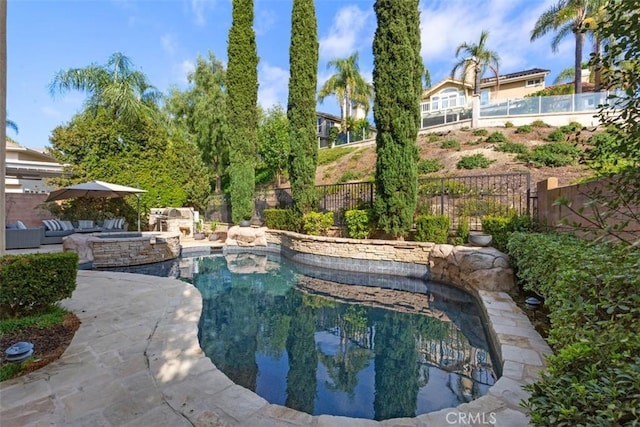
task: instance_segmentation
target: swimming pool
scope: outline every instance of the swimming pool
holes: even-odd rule
[[[443,284],[402,277],[341,272],[293,264],[276,254],[240,252],[183,259],[181,271],[189,269],[190,280],[199,290],[204,301],[199,324],[200,345],[212,362],[234,382],[255,392],[270,402],[315,415],[326,414],[380,420],[399,417],[410,417],[467,402],[485,394],[498,376],[475,298],[460,290]],[[391,281],[389,290],[376,285]],[[418,294],[397,289],[422,289]]]

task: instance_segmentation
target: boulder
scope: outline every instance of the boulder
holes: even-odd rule
[[[89,234],[74,233],[62,239],[63,252],[76,252],[78,255],[80,264],[91,262],[94,260],[92,248],[92,240],[97,238]]]
[[[255,228],[253,227],[245,227],[233,226],[228,230],[225,245],[236,246],[267,246],[266,237],[266,227]]]

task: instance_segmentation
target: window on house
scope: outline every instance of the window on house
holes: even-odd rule
[[[480,97],[480,105],[485,105],[489,103],[490,99],[490,91],[487,89],[483,90],[481,90]]]
[[[454,88],[448,88],[431,97],[430,100],[430,110],[437,110],[451,108],[465,104],[464,103],[464,97],[462,93],[458,90]]]
[[[537,86],[541,84],[541,79],[532,79],[526,81],[526,87],[530,87]]]

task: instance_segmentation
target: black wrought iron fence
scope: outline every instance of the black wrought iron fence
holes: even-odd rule
[[[471,230],[481,230],[481,217],[485,215],[534,214],[535,200],[531,195],[530,173],[511,173],[505,174],[429,178],[419,178],[416,214],[434,214],[447,215],[451,221],[451,226],[455,229],[461,220],[467,220]],[[358,182],[354,183],[334,184],[316,186],[319,211],[334,213],[334,226],[344,226],[344,214],[347,210],[372,208],[375,195],[375,184],[371,182]],[[293,200],[290,188],[280,188],[256,196],[256,212],[260,218],[264,219],[263,210],[267,208],[291,208]]]
[[[437,178],[421,178],[418,182],[418,198],[416,210],[417,214],[436,214],[445,215],[450,218],[452,228],[456,228],[461,220],[467,220],[471,230],[481,230],[481,217],[487,215],[530,214],[530,173],[512,173],[506,174],[449,177]]]

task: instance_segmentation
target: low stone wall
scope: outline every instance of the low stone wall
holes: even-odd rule
[[[455,285],[470,291],[484,290],[489,291],[509,291],[515,287],[513,272],[509,265],[508,256],[494,248],[450,245],[419,242],[379,240],[365,240],[304,235],[287,231],[267,230],[267,242],[298,253],[355,260],[385,261],[417,265],[423,265],[428,268],[430,279]],[[350,263],[336,262],[335,267],[347,268]]]
[[[125,238],[113,238],[99,237],[92,239],[93,263],[93,267],[109,267],[137,265],[159,262],[177,258],[180,254],[181,245],[179,233],[165,233],[159,234],[152,233],[145,234],[141,237]]]
[[[142,237],[134,234],[130,237],[117,237],[110,238],[104,233],[101,238],[96,234],[86,235],[76,234],[66,237],[63,241],[63,250],[68,251],[73,251],[79,254],[81,263],[92,262],[93,268],[132,266],[159,262],[174,259],[180,256],[181,249],[179,233],[142,233]],[[116,233],[120,236],[124,233]]]

